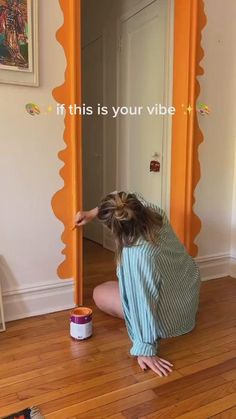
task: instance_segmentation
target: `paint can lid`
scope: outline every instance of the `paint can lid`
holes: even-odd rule
[[[92,309],[91,309],[87,307],[78,307],[74,309],[71,312],[71,316],[82,317],[92,315]]]

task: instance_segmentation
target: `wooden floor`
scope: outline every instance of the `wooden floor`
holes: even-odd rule
[[[128,418],[191,418],[195,419],[208,418],[221,419],[236,418],[236,280],[228,277],[202,283],[200,307],[197,327],[190,333],[179,337],[163,340],[160,347],[160,355],[174,363],[174,371],[169,377],[161,378],[150,370],[142,372],[135,358],[129,355],[130,344],[123,320],[106,315],[94,307],[91,297],[94,285],[108,279],[115,279],[113,255],[102,249],[87,244],[85,278],[86,299],[84,303],[94,309],[94,333],[92,339],[81,342],[75,342],[69,338],[69,312],[61,312],[12,322],[7,325],[7,333],[0,333],[0,417],[30,406],[38,406],[47,419],[83,418],[111,418],[115,419]]]

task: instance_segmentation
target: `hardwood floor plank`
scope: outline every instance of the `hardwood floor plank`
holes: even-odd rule
[[[125,380],[132,375],[135,383],[137,381],[133,374],[133,368],[124,368],[118,370],[111,373],[105,374],[100,373],[97,377],[93,377],[94,373],[93,371],[91,375],[89,380],[87,374],[83,377],[83,381],[79,376],[69,377],[68,380],[63,384],[62,380],[53,381],[49,387],[44,386],[42,390],[42,385],[37,387],[31,388],[24,390],[18,392],[18,396],[20,400],[26,399],[32,397],[46,393],[50,392],[50,387],[54,389],[63,391],[64,395],[68,394],[72,394],[76,392],[94,388],[94,387],[101,386],[110,382],[120,379]]]
[[[93,418],[100,419],[115,417],[113,416],[114,415],[110,416],[112,412],[118,412],[115,416],[122,417],[126,417],[120,413],[120,411],[126,408],[132,408],[132,406],[136,406],[140,401],[141,398],[144,402],[146,401],[150,401],[154,399],[155,399],[155,395],[150,389],[149,391],[145,391],[140,395],[141,394],[136,394],[132,396],[126,397],[128,398],[123,398],[114,402],[106,404],[100,407],[82,413],[82,415],[83,419],[89,419]]]
[[[202,331],[196,327],[193,331],[188,334],[172,338],[169,338],[161,341],[161,348],[162,348],[168,352],[168,346],[170,346],[169,353],[171,349],[173,353],[177,349],[186,348],[186,346],[201,349],[206,343],[206,342],[210,344],[210,348],[212,344],[213,345],[216,340],[221,339],[223,342],[225,337],[231,336],[235,337],[236,333],[236,320],[233,320],[233,326],[230,320],[221,324],[217,324],[209,335],[209,329]]]
[[[71,387],[60,390],[49,392],[33,397],[31,397],[17,403],[10,405],[9,404],[5,406],[1,409],[1,415],[6,416],[15,411],[20,411],[28,406],[32,406],[36,405],[42,409],[42,413],[45,414],[48,412],[54,412],[61,408],[65,406],[69,406],[75,404],[79,399],[79,398],[83,399],[84,398],[90,402],[90,394],[102,393],[108,391],[108,392],[114,388],[119,389],[123,387],[123,379],[110,382],[106,386],[106,384],[99,388],[98,387],[94,388],[94,387],[88,391],[80,392],[78,388],[76,393],[74,386],[72,390]],[[126,381],[132,383],[137,380],[132,376]],[[70,413],[73,415],[74,413]],[[64,409],[60,410],[63,411]]]
[[[157,398],[156,402],[141,404],[137,405],[135,409],[123,411],[123,413],[128,418],[139,418],[139,416],[147,415],[169,406],[173,406],[177,403],[184,400],[189,399],[193,396],[203,393],[208,390],[217,388],[221,385],[226,384],[227,382],[220,373],[231,370],[231,361],[226,361],[225,363],[209,368],[188,376],[184,376],[177,380],[162,386],[158,388],[154,388],[153,391],[157,394]],[[235,360],[235,366],[236,364],[236,358]]]
[[[162,384],[166,381],[176,380],[180,377],[178,373],[174,373],[170,376],[164,378],[156,377],[146,382],[142,383],[137,383],[120,389],[115,391],[111,391],[106,394],[77,403],[75,403],[71,406],[67,407],[63,409],[59,409],[52,414],[48,414],[43,409],[41,405],[42,412],[47,415],[47,419],[57,418],[60,419],[64,419],[72,415],[83,414],[83,415],[91,410],[114,402],[134,395],[140,393],[142,393],[155,387]],[[141,398],[141,394],[139,395]]]
[[[176,388],[173,392],[173,388],[169,391],[168,385],[153,390],[156,394],[157,398],[153,401],[144,403],[140,402],[133,408],[126,410],[122,409],[122,412],[127,419],[137,419],[141,416],[146,415],[153,413],[159,417],[159,412],[161,409],[168,408],[171,406],[175,406],[175,404],[190,398],[195,395],[203,393],[207,390],[216,388],[225,382],[221,377],[212,377],[204,382],[196,383],[192,384],[187,387],[183,385],[182,389],[182,379],[176,381]],[[168,415],[172,417],[168,410]]]
[[[121,368],[117,371],[117,367],[116,364],[105,365],[102,371],[100,367],[92,369],[88,372],[87,370],[75,374],[75,369],[63,369],[57,373],[53,372],[31,379],[18,382],[20,383],[11,384],[1,389],[1,395],[7,395],[16,392],[26,394],[29,389],[35,393],[34,395],[41,394],[47,392],[64,388],[75,384],[84,383],[85,388],[89,388],[90,384],[90,380],[92,379],[91,386],[100,384],[101,376],[103,381],[108,381],[117,378],[133,374],[137,381],[140,374],[138,374],[139,366],[134,366],[130,367],[130,361],[126,362],[124,361]],[[97,376],[99,380],[96,380]]]
[[[200,371],[210,366],[213,366],[225,361],[226,360],[232,359],[233,360],[236,356],[236,349],[234,349],[234,350],[226,352],[211,358],[201,361],[189,366],[182,368],[178,370],[182,373],[180,374],[186,375],[191,374],[195,372]]]
[[[225,379],[229,381],[234,380],[236,380],[236,368],[232,368],[231,371],[229,371],[225,373],[222,374],[222,375]]]
[[[234,393],[219,399],[213,402],[192,411],[187,414],[182,415],[177,417],[179,419],[204,419],[209,418],[209,416],[223,411],[228,408],[233,407],[235,406],[236,396],[236,392]]]
[[[209,419],[235,419],[236,417],[236,404],[235,407],[230,408],[220,413],[210,417]]]
[[[13,360],[9,362],[6,362],[2,363],[1,361],[0,370],[0,377],[4,377],[5,374],[9,375],[8,374],[11,369],[15,371],[18,368],[23,368],[27,365],[32,364],[34,364],[40,361],[40,360],[39,356],[31,356],[31,357],[21,360]]]
[[[149,419],[156,419],[158,416],[162,419],[170,419],[174,418],[189,419],[205,419],[214,414],[220,412],[228,407],[232,407],[235,403],[236,389],[236,382],[231,382],[198,394],[182,401],[176,403],[163,409],[159,409],[159,406],[152,414],[144,415]]]
[[[69,412],[71,405],[79,404],[84,402],[88,404],[91,409],[91,400],[94,400],[96,398],[102,397],[107,394],[111,394],[124,388],[124,379],[123,378],[103,383],[99,386],[94,386],[86,390],[80,390],[77,386],[77,391],[73,390],[73,392],[68,393],[67,389],[60,391],[61,397],[57,396],[55,400],[40,404],[40,408],[43,414],[48,415],[56,411],[58,416],[61,414],[57,411],[61,411],[65,413],[69,408]],[[133,385],[137,382],[133,376],[129,376],[125,378],[125,385],[127,385],[126,390],[132,385]],[[73,411],[73,415],[79,412]]]
[[[2,408],[5,406],[12,405],[10,404],[15,404],[19,402],[19,399],[16,393],[12,393],[6,396],[2,396],[1,394],[0,405],[0,410],[1,408],[0,413],[1,413]]]

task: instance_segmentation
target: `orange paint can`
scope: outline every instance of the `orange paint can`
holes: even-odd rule
[[[74,339],[79,340],[83,340],[88,338],[93,335],[92,334],[92,309],[85,307],[78,307],[74,309],[73,309],[70,314],[70,336]]]

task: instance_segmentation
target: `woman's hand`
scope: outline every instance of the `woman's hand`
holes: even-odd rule
[[[90,222],[96,217],[98,212],[98,208],[97,207],[89,211],[80,211],[76,214],[75,219],[75,226],[79,226],[79,227],[84,225]]]
[[[168,374],[172,371],[171,367],[174,365],[168,361],[158,357],[159,356],[138,356],[137,359],[139,364],[142,369],[142,370],[146,370],[148,366],[151,369],[160,376],[168,376]]]

